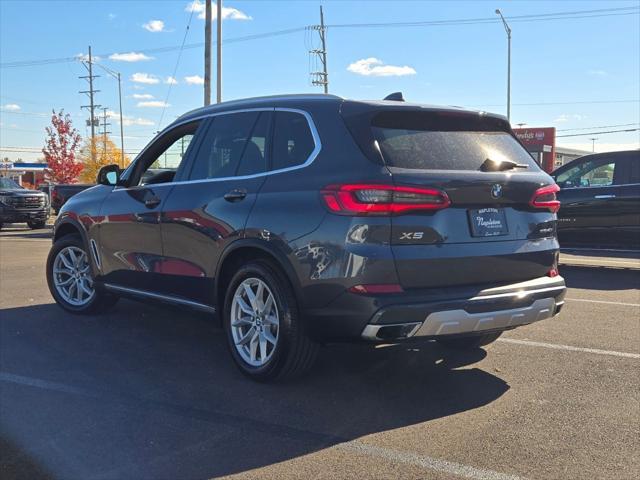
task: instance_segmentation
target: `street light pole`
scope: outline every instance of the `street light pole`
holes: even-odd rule
[[[599,139],[597,138],[590,138],[588,139],[592,141],[592,153],[595,153],[595,141]]]
[[[511,81],[511,30],[500,10],[496,8],[495,13],[500,16],[504,27],[507,34],[508,44],[508,61],[507,84],[507,118],[510,122],[510,103]]]

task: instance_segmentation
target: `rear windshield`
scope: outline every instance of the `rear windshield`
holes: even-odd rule
[[[509,132],[495,130],[495,125],[484,123],[479,119],[455,118],[445,122],[421,115],[396,115],[380,115],[374,118],[372,124],[373,135],[378,144],[385,163],[390,166],[409,169],[466,170],[479,170],[482,164],[488,159],[496,161],[509,160],[529,166],[529,170],[538,170],[534,160]]]

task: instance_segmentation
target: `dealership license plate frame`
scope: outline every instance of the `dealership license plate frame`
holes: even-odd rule
[[[489,237],[504,236],[509,234],[505,211],[503,208],[487,207],[479,209],[471,209],[467,211],[471,235],[474,237],[487,238]]]

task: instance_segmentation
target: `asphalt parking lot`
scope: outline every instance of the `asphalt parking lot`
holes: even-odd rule
[[[260,385],[244,379],[227,356],[223,336],[206,316],[122,300],[110,314],[93,318],[69,316],[54,305],[45,284],[44,263],[50,244],[48,232],[16,229],[0,232],[0,478],[5,479],[205,479],[217,477],[252,478],[589,479],[593,478],[636,479],[640,473],[640,276],[637,257],[592,255],[576,252],[566,256],[561,271],[570,288],[560,317],[506,333],[497,343],[472,353],[454,354],[433,344],[373,348],[337,346],[325,348],[315,369],[305,379],[285,385]]]

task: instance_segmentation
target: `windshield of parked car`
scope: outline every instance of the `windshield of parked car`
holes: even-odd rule
[[[10,178],[0,177],[0,189],[23,189],[23,187],[22,187]]]

